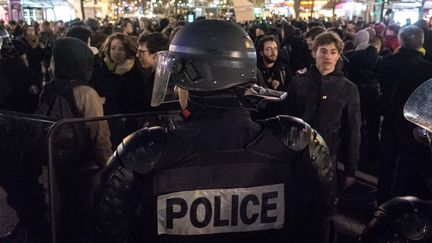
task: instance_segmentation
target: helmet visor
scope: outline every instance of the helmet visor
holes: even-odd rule
[[[410,96],[405,104],[404,109],[404,115],[406,119],[420,127],[425,129],[430,132],[432,132],[432,97],[431,93],[432,89],[432,78],[418,87]]]
[[[171,73],[173,69],[173,63],[178,63],[174,56],[169,54],[169,51],[162,51],[158,52],[156,69],[151,102],[151,106],[158,106],[162,103],[171,101],[178,100],[178,98],[174,91],[175,82],[171,81]]]

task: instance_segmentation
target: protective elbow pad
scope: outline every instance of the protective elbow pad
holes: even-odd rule
[[[165,146],[166,140],[166,133],[164,129],[160,127],[154,127],[150,128],[144,128],[138,131],[133,133],[124,139],[122,143],[118,147],[116,152],[121,160],[125,167],[131,168],[135,172],[141,174],[145,174],[151,171],[155,167],[161,156]]]

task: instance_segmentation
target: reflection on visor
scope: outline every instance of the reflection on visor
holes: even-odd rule
[[[425,129],[430,132],[432,132],[432,79],[430,79],[417,88],[411,95],[405,104],[404,109],[404,115],[406,119],[420,127]]]
[[[178,63],[174,56],[170,56],[168,51],[162,51],[158,52],[156,69],[153,90],[152,95],[151,106],[158,106],[162,103],[172,101],[178,99],[174,92],[175,83],[170,81],[171,73],[177,71],[178,67],[172,64]]]

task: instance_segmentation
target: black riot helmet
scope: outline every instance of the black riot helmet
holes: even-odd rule
[[[172,40],[168,51],[158,52],[158,62],[156,70],[152,101],[152,106],[158,106],[164,99],[166,89],[169,92],[174,85],[186,90],[198,92],[209,92],[225,90],[243,84],[256,82],[256,52],[253,42],[246,32],[238,25],[226,21],[218,20],[201,20],[187,25],[178,31]]]

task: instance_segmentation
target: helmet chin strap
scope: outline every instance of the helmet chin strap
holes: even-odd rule
[[[226,109],[245,109],[253,111],[258,111],[259,107],[261,107],[263,103],[274,102],[279,102],[283,100],[287,97],[287,93],[270,89],[265,88],[261,86],[255,84],[251,85],[238,86],[224,92],[216,93],[212,93],[207,95],[203,93],[199,94],[200,95],[189,92],[189,98],[188,102],[193,105],[203,108]]]
[[[226,110],[229,109],[235,110],[244,108],[244,106],[241,101],[238,95],[233,92],[228,92],[224,93],[221,93],[213,95],[196,95],[189,93],[189,98],[188,102],[193,106],[197,106],[203,109],[207,108],[220,109]]]

